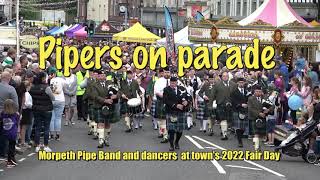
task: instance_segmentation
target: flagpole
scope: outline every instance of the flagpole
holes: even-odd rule
[[[19,16],[19,6],[20,2],[21,1],[17,0],[16,7],[16,57],[17,55],[16,60],[17,62],[19,57],[20,51],[20,32],[19,30],[20,26],[19,28],[20,23]]]

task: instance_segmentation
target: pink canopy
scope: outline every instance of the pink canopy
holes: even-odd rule
[[[311,25],[298,15],[292,8],[287,1],[288,0],[265,0],[263,4],[254,12],[246,18],[238,22],[240,25],[244,26],[254,22],[258,20],[261,20],[267,23],[271,24],[276,27],[278,27],[297,21],[310,27],[311,27]]]
[[[86,31],[85,32],[85,27],[82,28],[78,30],[79,31],[74,32],[74,37],[77,39],[83,39],[88,37],[88,35]]]

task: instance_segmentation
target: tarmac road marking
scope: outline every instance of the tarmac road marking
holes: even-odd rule
[[[257,168],[247,167],[243,166],[229,165],[225,165],[228,167],[232,167],[236,168],[245,169],[257,170],[261,170],[263,169]]]
[[[285,177],[285,176],[268,168],[263,166],[251,161],[244,159],[244,161],[248,163],[264,170],[271,173],[276,175],[280,177]],[[225,148],[221,147],[210,142],[206,140],[196,136],[191,136],[193,137],[212,146],[213,146],[221,150],[226,150]]]
[[[226,172],[223,168],[216,160],[213,160],[211,161],[212,163],[217,169],[220,174],[226,174]],[[187,135],[184,136],[188,139],[196,146],[200,149],[204,149],[204,147],[202,146],[191,137]]]
[[[203,147],[206,149],[210,149],[214,150],[218,148],[212,147]]]
[[[26,158],[20,158],[22,159],[18,160],[20,162],[24,161]]]
[[[203,147],[191,137],[187,135],[184,136],[188,139],[196,146],[200,149],[204,149],[204,147]]]
[[[0,172],[3,172],[5,170],[1,169],[0,168]]]
[[[212,160],[212,162],[211,160],[212,164],[216,167],[220,174],[226,174],[226,172],[223,168],[216,160]]]
[[[31,153],[27,155],[29,157],[35,154],[36,153]]]

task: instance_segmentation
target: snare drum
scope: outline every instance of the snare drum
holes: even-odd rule
[[[129,114],[133,115],[138,114],[142,112],[142,106],[141,108],[142,103],[140,98],[131,98],[133,99],[129,99],[127,103],[128,107],[128,110]]]

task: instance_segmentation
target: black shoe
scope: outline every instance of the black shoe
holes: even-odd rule
[[[204,133],[206,133],[206,130],[203,130]]]
[[[169,151],[174,151],[174,147],[172,145],[169,149]]]
[[[95,136],[94,135],[93,140],[98,140],[98,138],[99,137]]]
[[[50,140],[54,139],[54,135],[52,133],[50,136]]]
[[[128,129],[124,132],[129,133],[133,130],[132,129]]]
[[[163,138],[163,135],[159,135],[158,138]]]
[[[224,140],[222,141],[227,140],[228,140],[228,137],[226,136],[224,137],[222,137],[221,140]]]
[[[180,147],[178,143],[175,143],[175,149],[180,149]]]
[[[105,141],[104,144],[106,147],[109,147],[110,145],[108,141]]]
[[[215,133],[211,132],[210,131],[209,136],[213,136],[214,134]]]
[[[89,130],[88,135],[93,135],[93,133],[94,132],[90,131]]]
[[[60,136],[61,135],[57,134],[56,133],[55,140],[60,141]]]
[[[99,149],[104,147],[104,144],[100,144],[96,147],[98,148],[99,148]]]
[[[238,145],[239,148],[242,148],[243,146],[242,142],[241,144],[240,142]]]
[[[164,139],[159,143],[168,143],[168,139]]]

